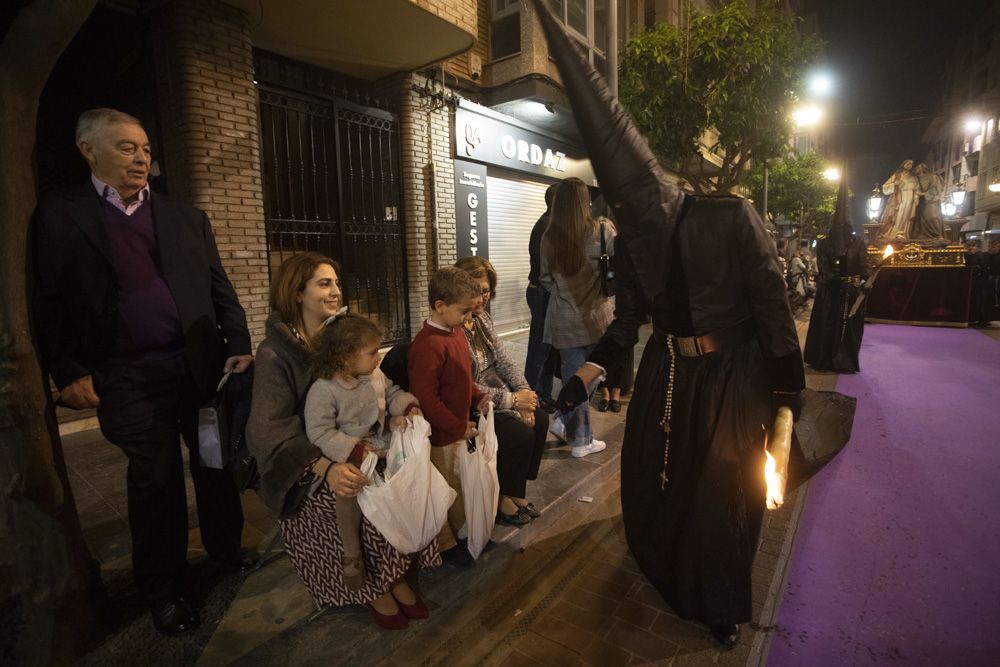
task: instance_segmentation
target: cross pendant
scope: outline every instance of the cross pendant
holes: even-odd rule
[[[666,470],[662,471],[660,475],[661,483],[661,491],[665,490],[665,487],[668,481],[668,478],[666,474]]]

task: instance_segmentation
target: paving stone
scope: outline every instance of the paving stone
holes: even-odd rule
[[[612,623],[611,613],[615,605],[612,603],[601,608],[585,608],[563,601],[559,601],[551,607],[547,613],[569,623],[583,631],[599,635],[603,635]]]
[[[619,646],[628,647],[630,651],[648,660],[667,660],[677,655],[679,648],[677,644],[651,632],[637,627],[617,619],[605,638],[609,643]]]
[[[533,631],[515,646],[526,655],[534,659],[539,663],[551,667],[568,667],[580,664],[580,652],[574,648],[572,643],[568,644],[563,642],[554,640],[546,631],[543,635]],[[579,631],[575,631],[575,646],[579,647],[583,642],[584,637],[580,635]]]
[[[601,667],[615,667],[624,666],[629,664],[633,656],[630,652],[621,647],[612,644],[600,638],[596,638],[585,648],[580,657],[585,664]]]
[[[656,619],[660,614],[656,609],[630,599],[626,599],[621,601],[614,611],[614,617],[623,620],[643,629],[649,630]]]

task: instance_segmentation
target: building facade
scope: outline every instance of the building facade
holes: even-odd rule
[[[291,254],[305,250],[324,252],[340,263],[346,306],[379,322],[388,344],[409,339],[419,328],[428,310],[426,285],[435,269],[469,253],[487,256],[497,267],[500,283],[491,309],[501,332],[527,327],[528,236],[544,207],[544,189],[571,174],[597,188],[532,4],[511,0],[314,0],[292,3],[275,0],[126,0],[99,4],[57,65],[39,107],[38,178],[42,190],[81,180],[87,172],[73,145],[73,124],[80,111],[97,106],[114,106],[143,119],[154,147],[153,188],[189,200],[209,213],[223,262],[244,305],[255,343],[263,338],[271,271]],[[549,0],[548,4],[587,57],[614,87],[619,44],[657,21],[684,22],[687,5],[681,0]],[[719,3],[695,3],[708,11]]]
[[[946,183],[949,194],[957,190],[966,192],[964,200],[955,212],[954,219],[965,222],[961,227],[962,236],[982,241],[984,237],[1000,235],[1000,6],[993,6],[985,15],[966,31],[955,45],[948,60],[942,114],[931,123],[922,140],[931,146],[925,161]]]

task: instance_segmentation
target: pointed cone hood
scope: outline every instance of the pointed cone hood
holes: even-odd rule
[[[555,62],[590,160],[604,196],[613,207],[620,234],[619,244],[624,242],[628,248],[637,278],[647,297],[652,299],[666,288],[670,244],[683,195],[675,185],[669,183],[644,139],[628,115],[617,102],[601,76],[580,53],[541,0],[533,0],[534,9],[541,22],[548,43],[549,55]]]
[[[835,257],[841,256],[846,253],[851,240],[852,231],[853,233],[849,205],[846,164],[842,171],[840,180],[837,200],[830,229],[828,233]]]

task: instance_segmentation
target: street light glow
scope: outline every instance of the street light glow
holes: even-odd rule
[[[968,133],[977,133],[980,129],[982,122],[979,118],[970,118],[965,121],[964,128]]]
[[[823,115],[823,111],[819,106],[813,105],[806,105],[795,109],[792,113],[792,118],[797,127],[803,128],[813,126],[819,123]]]
[[[840,170],[835,167],[830,167],[823,172],[823,177],[828,180],[833,181],[839,181],[841,176]]]
[[[809,92],[814,95],[821,98],[829,96],[833,92],[834,82],[832,76],[825,72],[816,72],[811,75],[808,80],[807,85]]]

